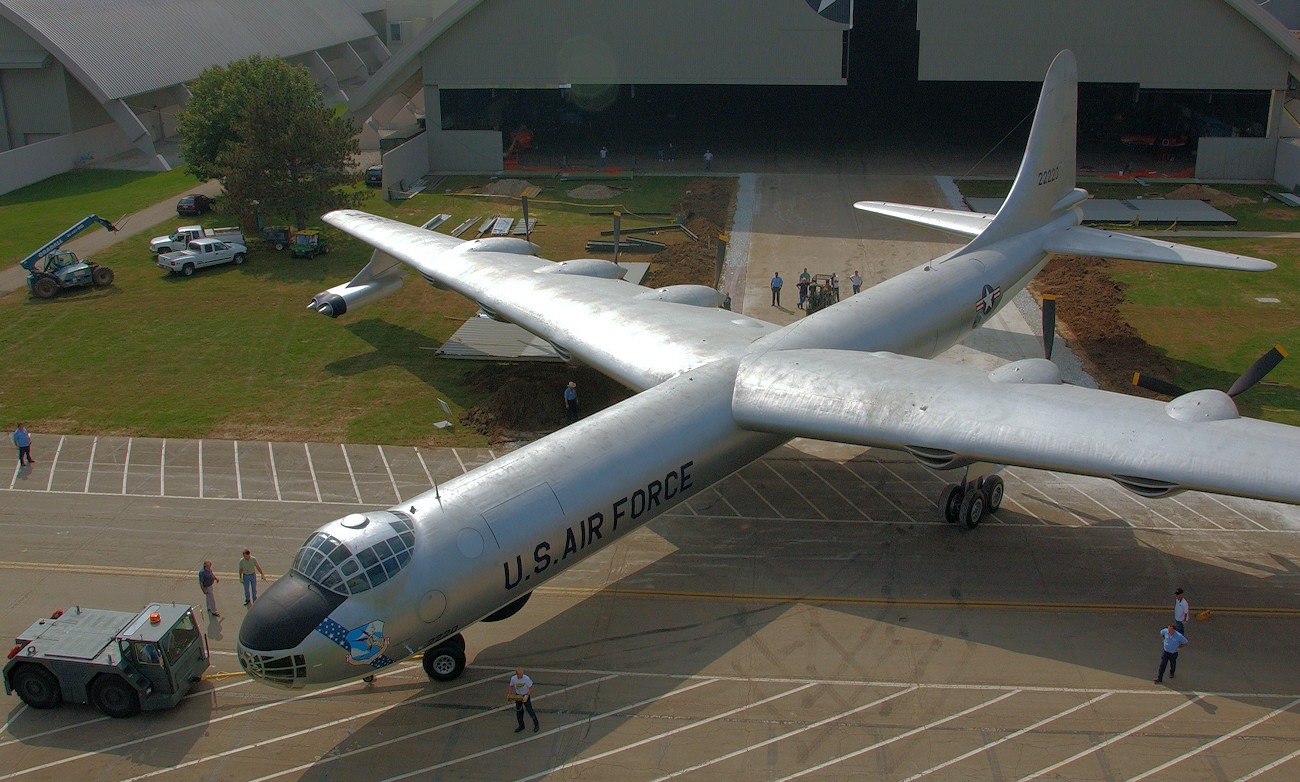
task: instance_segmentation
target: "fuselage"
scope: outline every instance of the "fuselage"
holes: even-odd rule
[[[731,401],[739,355],[722,355],[382,513],[354,514],[324,526],[307,541],[287,575],[276,582],[251,609],[239,635],[239,656],[247,671],[269,683],[297,687],[368,675],[433,645],[506,608],[569,567],[777,447],[786,437],[741,429],[732,419]],[[952,346],[1008,301],[1047,260],[1036,232],[967,253],[957,251],[894,278],[776,332],[757,333],[750,352],[826,348],[895,352],[927,358]],[[1057,222],[1078,223],[1073,212]]]

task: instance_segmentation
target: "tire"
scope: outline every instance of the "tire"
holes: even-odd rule
[[[238,253],[234,255],[233,260],[234,265],[242,265],[245,260],[245,253]]]
[[[456,679],[463,673],[465,666],[465,655],[464,650],[459,644],[445,643],[436,647],[426,650],[423,657],[423,667],[429,678],[435,681],[444,682]]]
[[[11,678],[12,687],[24,703],[35,709],[48,709],[58,707],[62,702],[61,689],[56,677],[47,669],[40,665],[29,663],[16,668]]]
[[[276,251],[282,251],[286,245],[281,242],[277,242],[274,246]]]
[[[994,513],[999,509],[1004,496],[1005,490],[1004,481],[998,476],[994,475],[989,477],[984,481],[983,490],[985,502],[985,509],[987,513]]]
[[[49,277],[40,277],[33,282],[32,289],[33,295],[42,299],[48,299],[54,297],[60,289],[56,281]]]
[[[962,501],[960,517],[967,529],[975,529],[983,520],[985,512],[985,503],[983,491],[968,491]]]
[[[961,517],[961,510],[964,493],[963,487],[958,484],[949,484],[941,493],[939,501],[939,508],[940,514],[944,521],[951,524],[957,523]]]
[[[105,715],[115,718],[128,718],[140,712],[140,702],[138,693],[119,676],[109,674],[101,676],[94,681],[91,688],[91,701]]]
[[[188,277],[193,275],[195,268],[192,263],[187,263],[182,267],[181,274],[184,276]]]
[[[109,286],[113,283],[115,275],[111,268],[104,266],[96,266],[92,272],[92,281],[95,287],[105,287]]]

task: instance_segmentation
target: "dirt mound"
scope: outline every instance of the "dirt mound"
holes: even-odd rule
[[[517,197],[526,192],[535,192],[540,189],[526,180],[516,179],[502,179],[490,183],[482,188],[483,192],[490,195]]]
[[[631,396],[631,392],[590,368],[553,363],[490,363],[465,375],[465,383],[476,391],[489,394],[477,404],[467,409],[461,418],[462,423],[473,427],[496,442],[535,438],[564,426],[567,422],[562,394],[569,381],[576,381],[580,414],[583,418]]]
[[[1150,396],[1147,392],[1135,388],[1131,382],[1134,371],[1168,379],[1174,369],[1161,353],[1143,340],[1122,317],[1119,308],[1124,299],[1125,285],[1114,280],[1109,273],[1109,262],[1100,258],[1081,256],[1056,256],[1031,282],[1030,289],[1039,299],[1044,293],[1056,296],[1058,321],[1062,335],[1071,340],[1071,348],[1082,361],[1087,372],[1106,390]]]
[[[616,188],[599,184],[585,184],[568,191],[567,195],[572,198],[580,200],[606,200],[618,197],[623,192]]]
[[[722,226],[728,223],[733,212],[737,186],[736,180],[729,178],[709,178],[692,181],[683,197],[674,206],[674,212],[684,216],[686,227],[699,239],[671,245],[651,258],[651,265],[642,284],[648,287],[661,287],[680,284],[713,285],[716,270],[717,238],[723,231]]]
[[[1252,199],[1234,195],[1203,185],[1190,183],[1178,188],[1165,195],[1165,199],[1174,199],[1197,200],[1205,201],[1215,207],[1236,205],[1246,203],[1251,203]]]

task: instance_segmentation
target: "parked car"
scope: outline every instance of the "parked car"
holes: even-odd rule
[[[199,216],[209,211],[212,205],[212,199],[208,196],[201,194],[195,194],[182,197],[177,203],[176,210],[179,216]]]
[[[159,254],[157,262],[158,266],[174,274],[190,276],[199,268],[226,263],[242,264],[246,258],[247,248],[241,244],[232,243],[228,244],[219,239],[205,238],[191,241],[186,250],[171,253]]]
[[[366,169],[365,176],[365,184],[370,187],[381,187],[383,179],[383,165],[375,165]]]

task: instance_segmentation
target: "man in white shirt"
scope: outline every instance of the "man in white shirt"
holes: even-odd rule
[[[1184,595],[1184,590],[1178,587],[1175,591],[1174,618],[1174,626],[1178,633],[1185,635],[1184,623],[1187,621],[1189,614],[1189,605],[1187,600]]]
[[[510,678],[508,686],[508,698],[514,703],[518,724],[515,733],[522,732],[525,728],[523,716],[524,709],[526,709],[533,722],[533,732],[537,733],[540,727],[538,719],[531,702],[531,693],[533,686],[531,678],[524,674],[521,668],[517,668],[514,675]]]

